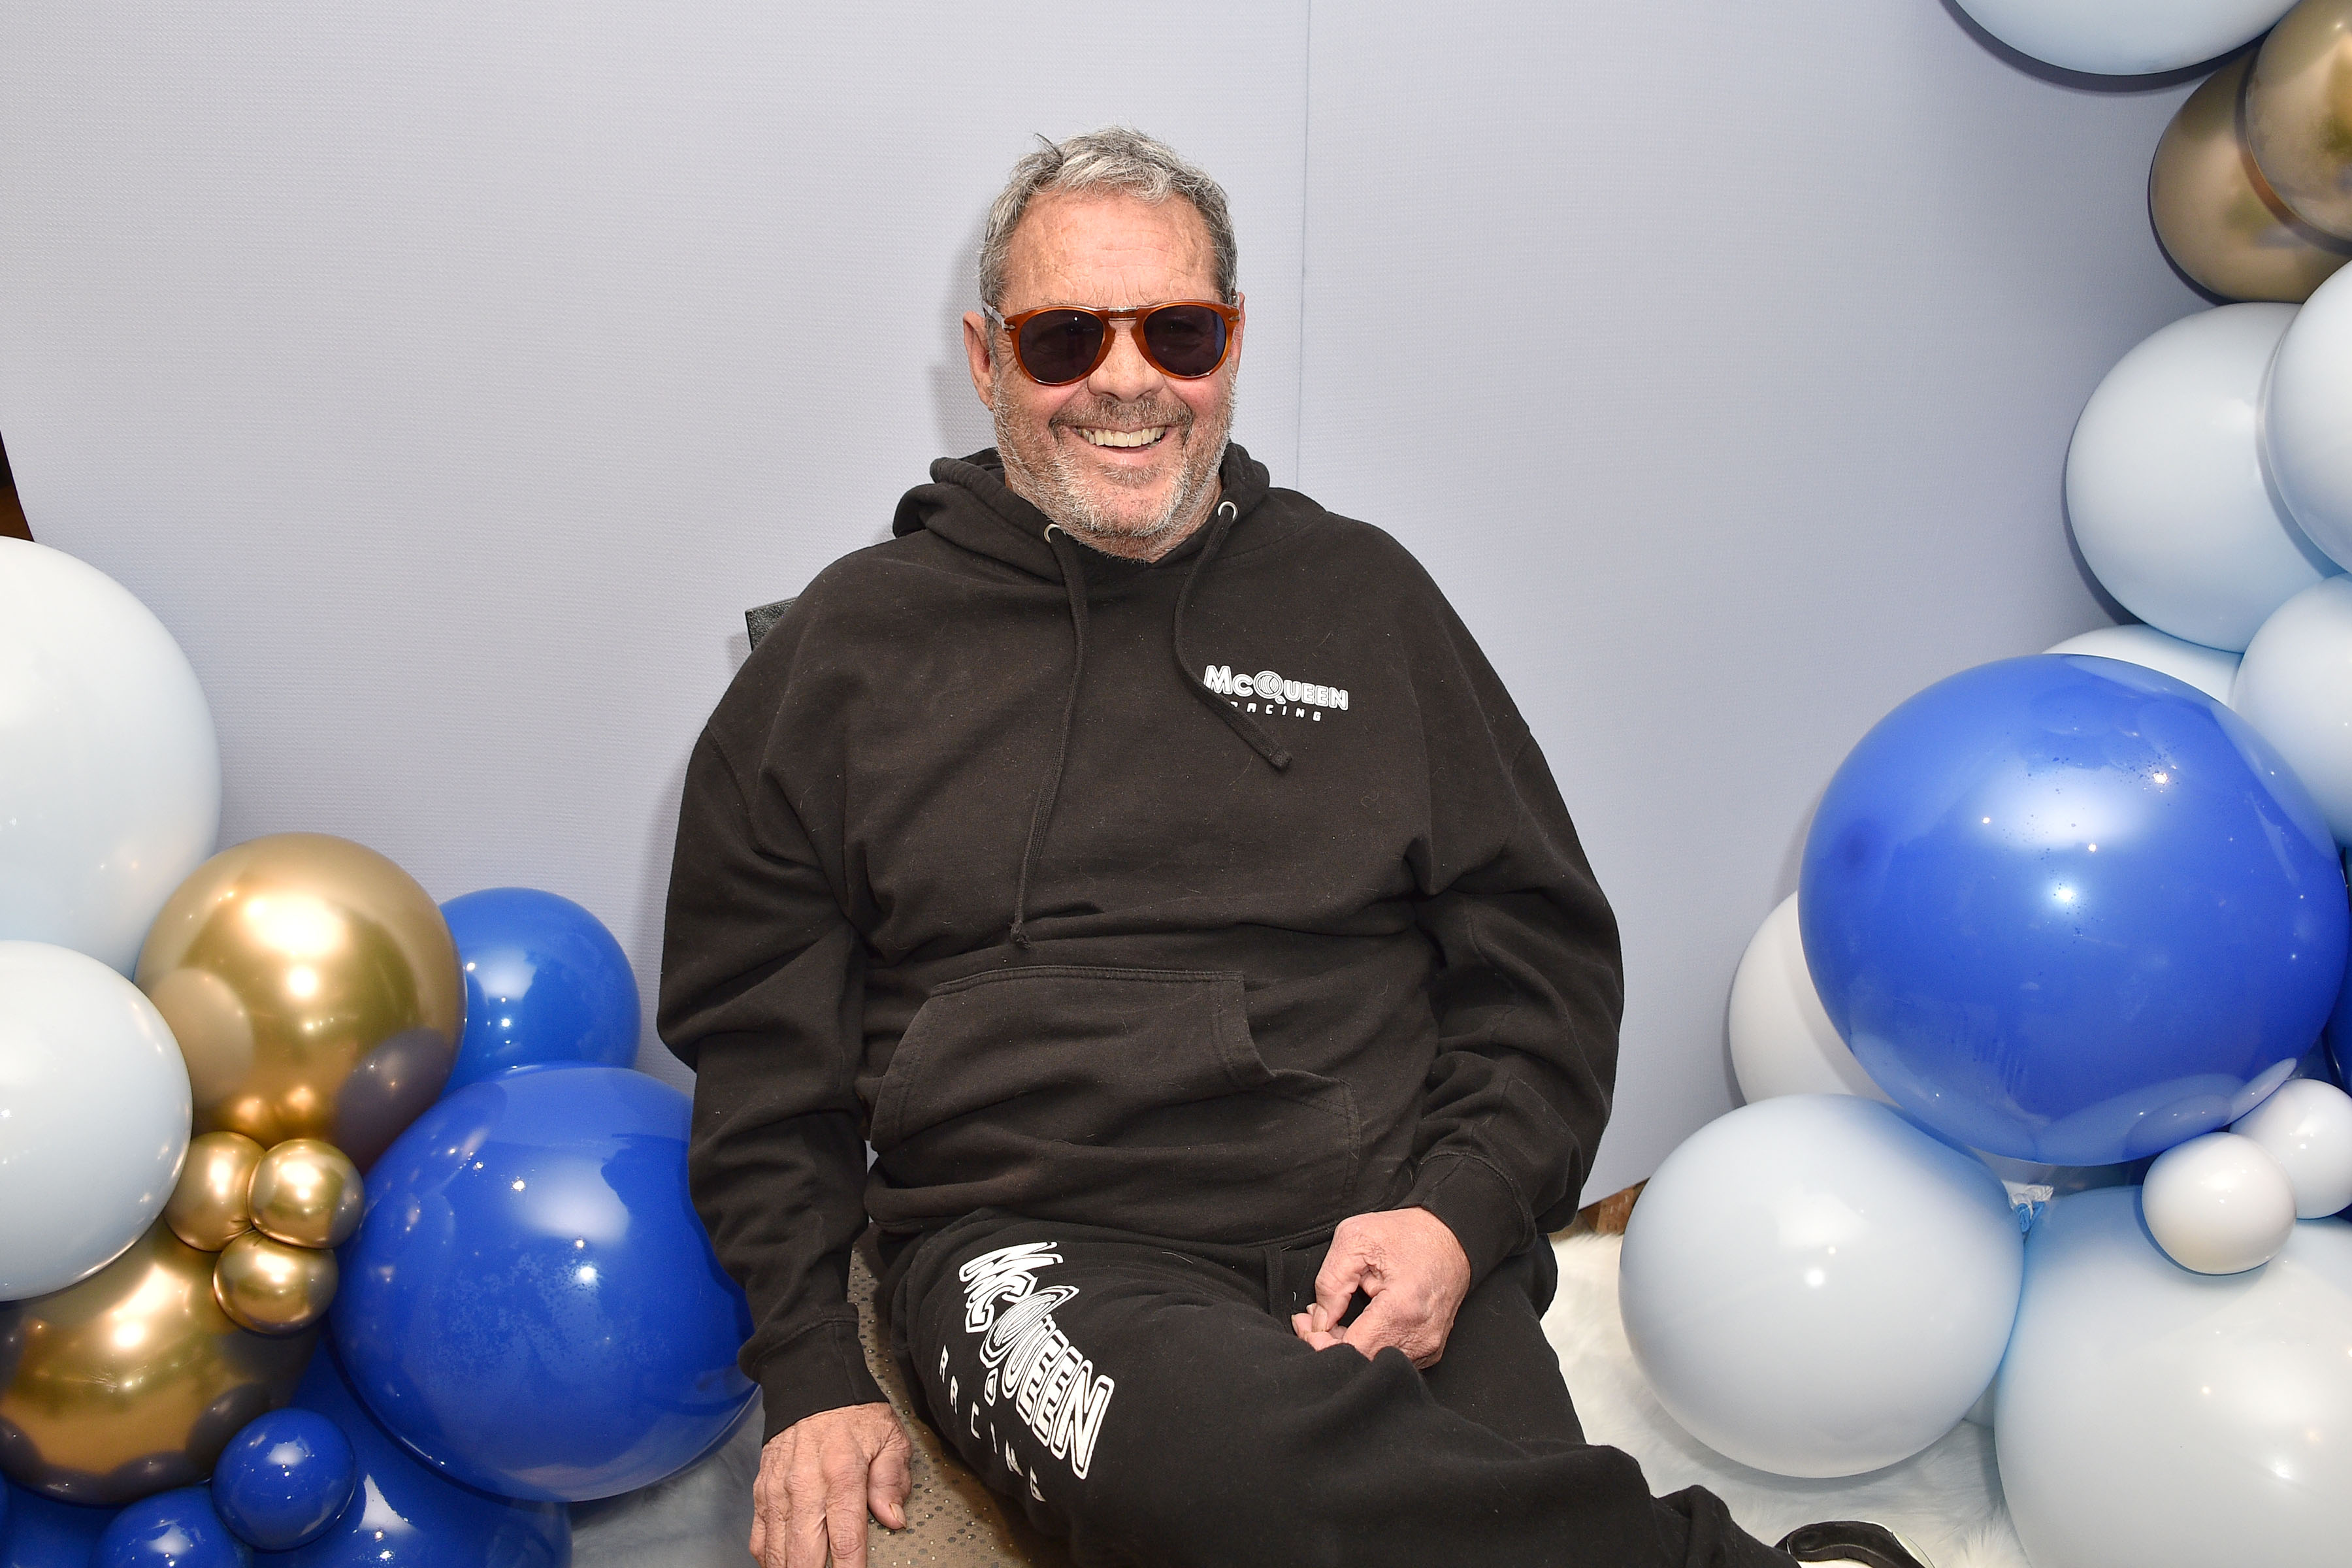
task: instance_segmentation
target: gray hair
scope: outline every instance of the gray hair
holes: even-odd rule
[[[1230,304],[1235,298],[1237,247],[1224,193],[1215,180],[1159,141],[1131,127],[1111,126],[1055,142],[1040,137],[1043,146],[1016,163],[1006,185],[992,205],[980,252],[979,280],[982,300],[992,310],[1001,308],[1009,251],[1013,233],[1032,199],[1046,191],[1117,191],[1157,205],[1173,195],[1186,199],[1202,216],[1212,243],[1218,298]]]

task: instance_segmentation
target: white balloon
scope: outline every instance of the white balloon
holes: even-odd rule
[[[2263,451],[2267,470],[2284,505],[2313,542],[2339,563],[2352,562],[2352,269],[2339,270],[2307,300],[2280,343],[2268,374],[2263,414]]]
[[[182,1054],[158,1011],[134,985],[93,958],[51,944],[0,940],[0,1300],[19,1300],[60,1289],[110,1262],[149,1227],[172,1194],[191,1134],[192,1090]]]
[[[1836,1031],[1818,996],[1802,952],[1795,894],[1790,895],[1767,917],[1749,944],[1736,973],[1728,1003],[1727,1031],[1735,1074],[1744,1099],[1751,1103],[1782,1095],[1804,1093],[1854,1094],[1892,1102],[1863,1068]]]
[[[1876,1101],[1846,1095],[1787,1095],[1739,1109],[1699,1130],[1660,1165],[1633,1213],[1621,1257],[1620,1300],[1633,1353],[1666,1409],[1699,1439],[1739,1462],[1780,1474],[1819,1478],[1864,1473],[1916,1454],[1955,1426],[1978,1399],[1998,1366],[2015,1310],[2022,1263],[2021,1233],[2001,1184],[1984,1166]]]
[[[2035,1568],[2215,1568],[2219,1564],[2313,1564],[2342,1561],[2352,1532],[2352,1226],[2331,1219],[2297,1225],[2280,1255],[2260,1271],[2219,1278],[2190,1273],[2169,1264],[2142,1234],[2132,1192],[2097,1191],[2061,1199],[2037,1223],[2029,1241],[2025,1290],[1998,1386],[1996,1431],[2000,1479],[2021,1539]]]
[[[221,812],[219,757],[212,717],[194,671],[170,634],[136,598],[99,571],[58,551],[19,540],[0,539],[0,938],[51,942],[90,954],[128,976],[153,917],[181,881],[213,852]]]
[[[2230,1130],[2260,1144],[2280,1164],[2293,1190],[2296,1217],[2307,1219],[2331,1215],[2352,1205],[2352,1098],[2333,1085],[2316,1079],[2300,1079],[2288,1081]]]
[[[2134,664],[2177,678],[2220,701],[2228,703],[2241,660],[2236,654],[2185,641],[2147,626],[2117,626],[2095,629],[2066,639],[2045,650],[2049,653],[2095,656]]]
[[[2147,1171],[2141,1191],[2142,1213],[2149,1233],[2174,1262],[2204,1275],[2233,1274],[2261,1266],[2276,1255],[2296,1223],[2294,1193],[2285,1171],[2261,1143],[2234,1132],[2212,1132],[2187,1141],[2160,1153]]]
[[[2161,328],[2119,361],[2092,395],[2075,426],[2065,466],[2068,518],[2085,562],[2109,593],[2149,626],[2191,644],[2242,651],[2264,619],[2291,595],[2339,570],[2275,502],[2262,468],[2260,414],[2264,378],[2274,350],[2297,312],[2292,304],[2242,303],[2202,311]]]
[[[2339,844],[2352,843],[2352,577],[2337,575],[2302,592],[2274,612],[2249,645],[2231,691],[2231,705],[2277,749],[2319,805]]]
[[[1990,34],[2027,56],[2069,69],[2105,75],[2138,75],[2169,70],[2210,59],[2263,34],[2293,6],[2294,0],[1958,0],[1963,9]]]

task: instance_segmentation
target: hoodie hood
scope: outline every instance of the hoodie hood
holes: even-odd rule
[[[1051,521],[1035,506],[1012,490],[1005,481],[1002,458],[996,448],[990,447],[963,458],[940,458],[929,467],[930,483],[908,490],[898,504],[892,524],[893,536],[902,537],[927,530],[947,542],[1046,581],[1059,581],[1064,574],[1045,535]],[[1220,464],[1221,505],[1231,504],[1235,522],[1248,518],[1269,492],[1269,472],[1238,444],[1229,443]],[[1185,562],[1201,550],[1211,530],[1206,522],[1153,566],[1163,567]]]

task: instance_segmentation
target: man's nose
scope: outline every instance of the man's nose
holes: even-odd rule
[[[1130,320],[1112,322],[1113,338],[1108,353],[1087,379],[1088,389],[1097,395],[1122,400],[1134,400],[1158,388],[1166,378],[1144,357],[1136,340],[1136,322]]]

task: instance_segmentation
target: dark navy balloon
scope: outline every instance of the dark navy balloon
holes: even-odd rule
[[[230,1442],[215,1467],[211,1483],[215,1510],[236,1534],[250,1544],[269,1551],[287,1551],[317,1538],[336,1519],[353,1494],[357,1478],[356,1458],[349,1440],[333,1420],[316,1411],[296,1407],[274,1411],[249,1423]]]
[[[2315,802],[2272,747],[2227,708],[2175,679],[2111,659],[2069,655],[2008,659],[1955,675],[1908,700],[1867,733],[1833,776],[1807,839],[1799,900],[1804,953],[1825,1007],[1865,1069],[1898,1103],[1951,1139],[2000,1154],[2060,1165],[2106,1164],[2145,1156],[2232,1121],[2267,1092],[2316,1039],[2339,991],[2352,919],[2334,844]]]
[[[208,1489],[196,1487],[173,1489],[147,1497],[122,1508],[100,1536],[91,1560],[92,1568],[250,1568],[254,1559],[248,1546],[235,1535],[215,1512]]]
[[[361,1406],[331,1353],[322,1349],[313,1359],[297,1393],[295,1406],[327,1415],[343,1434],[353,1453],[359,1479],[353,1499],[324,1532],[295,1552],[256,1553],[256,1568],[568,1568],[572,1550],[569,1512],[557,1503],[514,1501],[456,1484],[417,1461]]]
[[[0,1518],[0,1568],[90,1568],[98,1542],[115,1515],[114,1510],[62,1503],[0,1483],[7,1494],[5,1516]]]
[[[687,1193],[688,1099],[644,1073],[606,1067],[545,1067],[510,1071],[448,1096],[410,1126],[370,1173],[368,1217],[345,1248],[332,1329],[355,1387],[386,1427],[450,1477],[509,1496],[579,1501],[649,1485],[693,1460],[726,1432],[756,1392],[735,1365],[750,1321],[743,1295],[720,1268]]]
[[[441,906],[459,953],[467,991],[465,1032],[445,1092],[451,1092],[511,1068],[560,1061],[578,1061],[628,1068],[635,1059],[641,1023],[638,990],[627,959],[611,932],[586,909],[556,894],[526,888],[499,888],[463,895]]]

